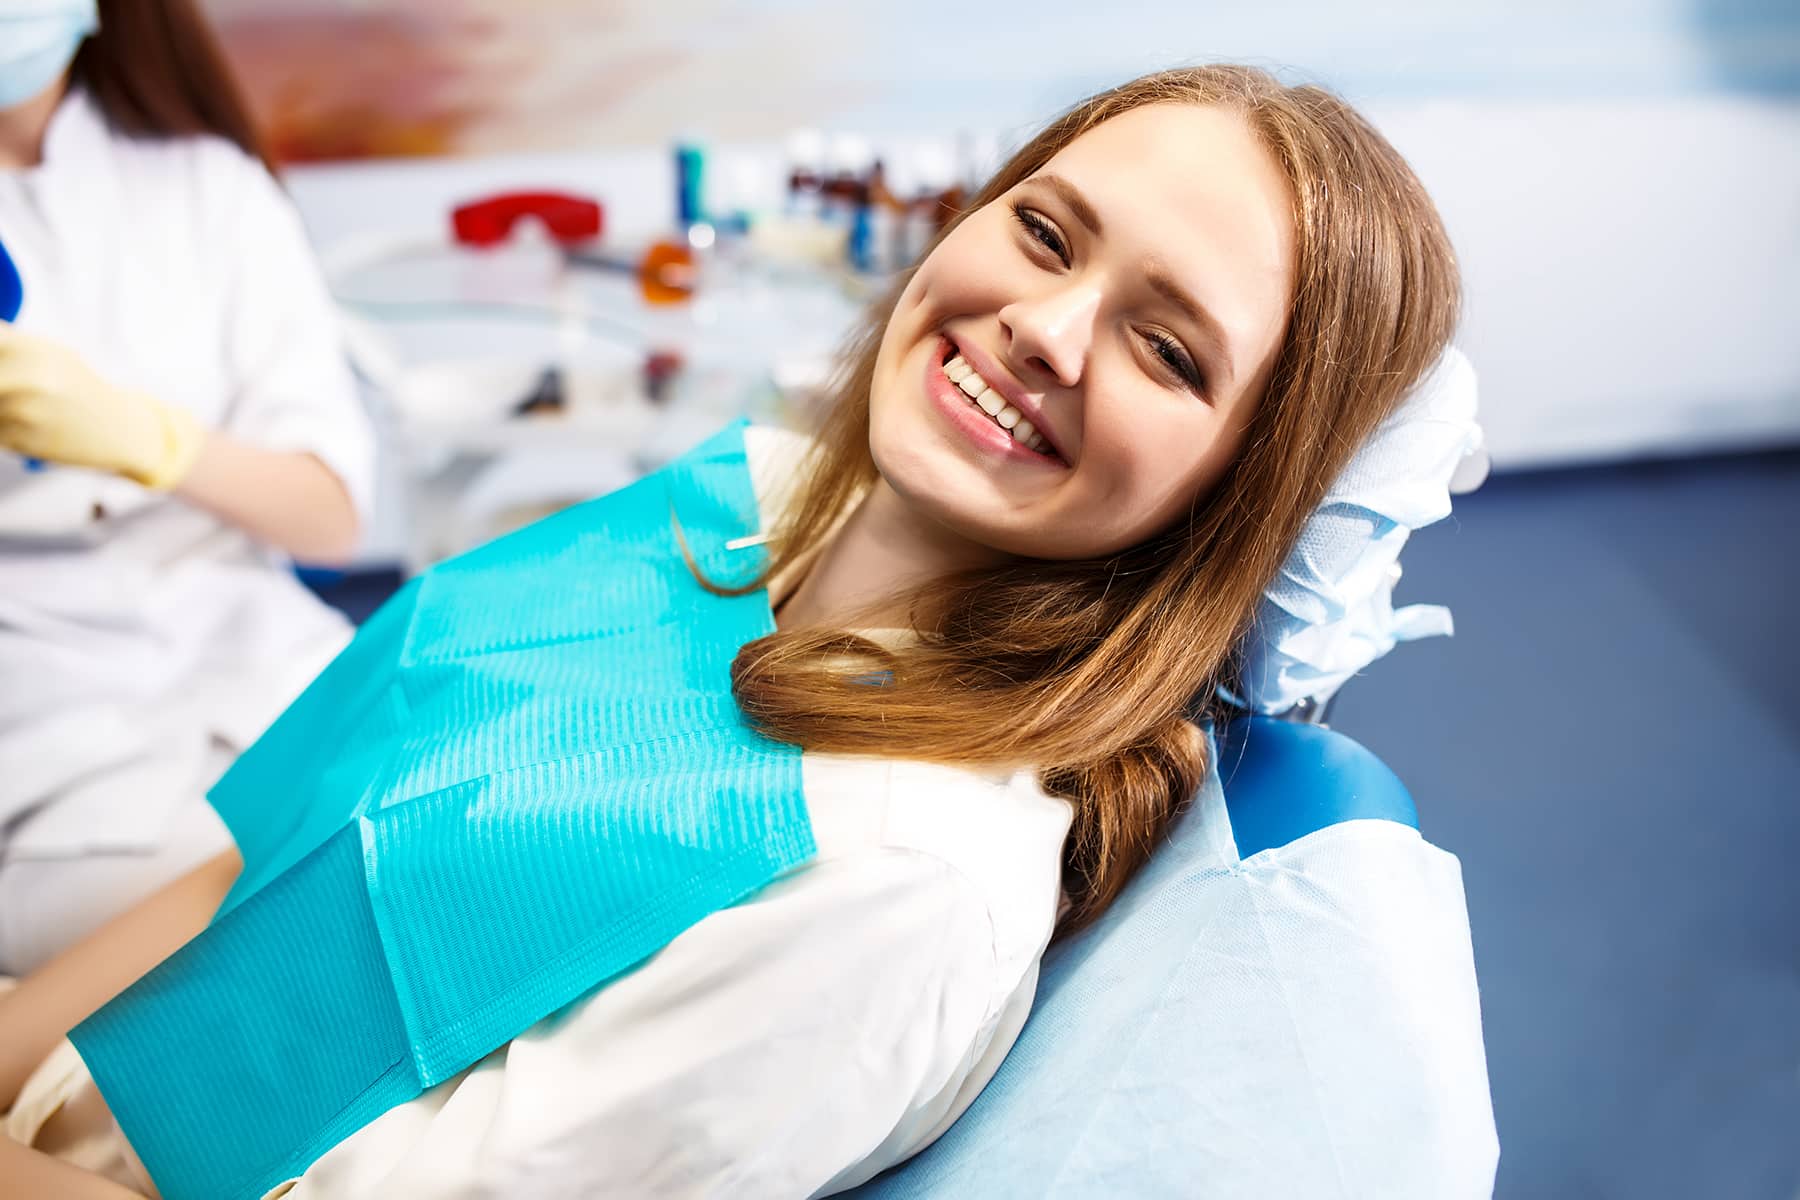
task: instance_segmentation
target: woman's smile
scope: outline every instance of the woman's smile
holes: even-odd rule
[[[924,386],[933,403],[951,425],[964,433],[975,446],[1004,460],[1065,471],[1070,465],[1059,455],[1048,438],[1022,411],[1023,399],[1014,400],[979,371],[948,337],[939,337],[936,349],[925,361]]]

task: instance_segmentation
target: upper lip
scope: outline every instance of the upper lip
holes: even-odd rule
[[[1017,409],[1066,464],[1071,461],[1063,451],[1059,437],[1051,430],[1041,407],[1012,376],[979,349],[952,336],[950,340],[956,352],[995,390],[1011,405]]]

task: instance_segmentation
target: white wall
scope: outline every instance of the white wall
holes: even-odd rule
[[[1492,452],[1501,467],[1800,443],[1800,6],[1781,0],[1476,0],[1448,6],[1412,0],[1271,0],[1259,6],[1147,0],[1037,0],[1030,6],[918,0],[904,6],[847,5],[835,0],[623,1],[593,15],[506,0],[497,29],[519,43],[555,26],[571,48],[533,93],[539,106],[564,103],[558,87],[624,66],[656,48],[667,69],[571,127],[593,148],[558,153],[295,169],[291,187],[322,246],[369,229],[437,228],[454,201],[502,187],[539,183],[591,191],[605,199],[614,231],[657,232],[672,212],[667,141],[677,129],[743,146],[776,146],[798,119],[893,141],[974,131],[1016,144],[1040,121],[1092,90],[1181,60],[1244,59],[1335,88],[1363,108],[1411,160],[1443,211],[1463,261],[1468,306],[1461,340],[1480,372]]]
[[[1485,422],[1497,465],[1512,467],[1800,442],[1800,101],[1703,94],[1649,99],[1530,102],[1491,98],[1374,101],[1364,108],[1415,165],[1445,215],[1462,259],[1468,300],[1462,342],[1481,372]],[[367,230],[438,228],[451,204],[494,188],[541,183],[601,194],[617,231],[655,232],[671,212],[668,156],[658,148],[298,169],[289,184],[322,247]]]
[[[1481,100],[1372,104],[1368,110],[1414,164],[1445,215],[1463,263],[1468,311],[1461,340],[1481,374],[1485,423],[1497,464],[1518,465],[1800,442],[1800,102],[1699,95],[1684,98],[1556,103]]]

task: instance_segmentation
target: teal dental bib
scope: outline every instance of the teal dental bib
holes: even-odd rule
[[[651,955],[698,920],[745,898],[816,851],[801,789],[800,750],[762,738],[745,725],[730,693],[729,666],[741,645],[774,630],[766,590],[725,598],[702,589],[682,558],[674,519],[703,573],[720,582],[744,581],[763,565],[763,550],[727,546],[760,525],[739,423],[632,487],[568,510],[423,573],[396,595],[209,794],[243,852],[244,871],[208,930],[76,1029],[71,1036],[123,1129],[165,1196],[188,1200],[262,1195],[377,1116],[463,1070],[537,1022]]]

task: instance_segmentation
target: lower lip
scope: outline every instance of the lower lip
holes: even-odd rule
[[[963,432],[971,442],[981,449],[1004,459],[1041,466],[1062,468],[1063,464],[1058,460],[1030,449],[1016,440],[972,401],[943,371],[943,362],[954,346],[946,339],[940,339],[934,354],[927,358],[925,374],[925,390],[935,406],[952,426]]]

